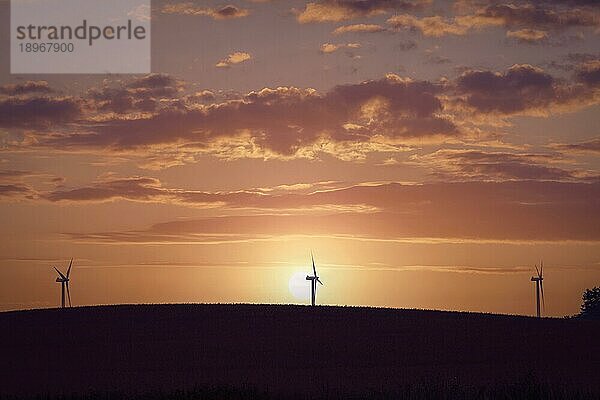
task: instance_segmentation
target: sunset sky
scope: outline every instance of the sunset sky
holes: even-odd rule
[[[302,283],[290,279],[309,272],[311,249],[324,286],[318,288],[317,303],[535,314],[534,265],[544,259],[546,315],[563,316],[578,312],[583,289],[600,285],[600,6],[595,0],[494,1],[356,0],[153,1],[152,11],[152,75],[11,75],[9,59],[9,1],[0,2],[0,310],[58,306],[60,293],[52,265],[65,269],[71,256],[75,259],[70,292],[74,305],[126,303],[211,302],[308,303],[289,287]]]

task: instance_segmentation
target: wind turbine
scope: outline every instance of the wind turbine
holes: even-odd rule
[[[54,268],[59,275],[56,279],[56,282],[61,282],[61,308],[66,308],[65,299],[65,287],[68,298],[69,307],[71,307],[71,301],[69,287],[69,278],[72,265],[73,259],[71,259],[66,275],[62,274],[55,266]]]
[[[312,281],[311,282],[311,305],[315,307],[316,297],[316,291],[317,285],[316,287],[317,282],[322,285],[323,285],[316,272],[316,269],[314,259],[312,252],[311,253],[311,258],[312,262],[313,274],[312,276],[308,275],[306,276],[306,280]]]
[[[541,317],[540,306],[540,291],[541,293],[542,305],[545,310],[544,294],[543,287],[543,260],[540,264],[540,270],[535,264],[536,273],[537,271],[537,276],[531,277],[531,281],[536,283],[536,303],[537,317],[539,318]]]

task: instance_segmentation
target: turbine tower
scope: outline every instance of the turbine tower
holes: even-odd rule
[[[322,285],[324,284],[320,281],[318,274],[317,276],[316,269],[314,259],[312,252],[311,253],[311,258],[312,262],[313,274],[312,276],[308,275],[306,276],[306,280],[312,281],[311,282],[311,305],[315,307],[316,299],[316,293],[317,285],[316,287],[317,282]]]
[[[69,278],[72,265],[73,259],[71,259],[66,275],[62,274],[55,266],[54,268],[59,275],[56,279],[56,282],[61,282],[61,308],[66,308],[65,299],[65,287],[68,299],[69,307],[71,307],[71,301],[69,287]]]
[[[543,262],[540,263],[540,270],[535,264],[536,273],[537,271],[537,276],[531,277],[531,281],[536,283],[536,305],[537,317],[539,318],[541,317],[540,304],[540,293],[541,291],[542,306],[545,310],[544,294],[543,287]]]

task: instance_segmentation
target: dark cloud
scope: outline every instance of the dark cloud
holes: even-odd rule
[[[327,154],[343,160],[364,160],[367,154],[375,152],[395,152],[408,143],[423,139],[434,142],[467,134],[454,122],[477,114],[491,118],[519,115],[541,115],[556,110],[569,111],[597,102],[598,95],[591,68],[580,70],[577,83],[555,78],[539,68],[528,65],[516,65],[503,72],[480,70],[467,70],[454,80],[443,79],[437,82],[419,81],[388,74],[385,78],[338,86],[325,93],[292,87],[267,88],[245,94],[215,93],[207,90],[185,95],[181,81],[164,74],[153,74],[128,81],[107,81],[101,87],[89,89],[82,98],[60,97],[11,97],[0,100],[0,127],[29,128],[26,144],[30,149],[70,149],[143,154],[154,168],[192,162],[199,155],[210,154],[227,159],[250,158],[315,158]],[[445,63],[450,61],[429,52],[429,62]]]
[[[179,81],[167,74],[159,74],[155,73],[133,79],[127,82],[109,82],[104,86],[97,88],[91,88],[86,94],[86,98],[92,101],[88,105],[101,111],[110,111],[123,114],[134,111],[153,112],[158,108],[159,101],[164,99],[171,100],[176,99],[178,93],[182,90],[183,84]]]
[[[29,194],[31,190],[28,186],[20,184],[0,184],[0,198],[7,198],[22,197]]]
[[[176,92],[179,85],[179,81],[167,74],[157,73],[153,73],[136,78],[129,82],[127,82],[125,86],[128,88],[139,89],[157,89],[162,92],[166,88],[173,91],[172,93]]]
[[[74,189],[61,189],[41,195],[40,198],[53,202],[62,201],[95,202],[107,201],[117,199],[124,199],[136,201],[160,201],[160,196],[164,194],[159,181],[153,178],[143,177],[134,177],[130,178],[120,178],[104,179],[94,183],[93,185]]]
[[[221,18],[235,18],[243,16],[244,16],[248,13],[244,10],[242,10],[232,5],[227,5],[215,11],[215,15],[217,15]]]
[[[11,96],[28,94],[33,93],[49,93],[53,92],[49,85],[47,81],[26,81],[26,82],[14,84],[8,84],[0,86],[0,94],[9,95]]]
[[[491,4],[477,11],[471,18],[472,25],[476,26],[481,25],[500,25],[508,27],[520,27],[534,29],[559,30],[574,27],[596,27],[600,26],[600,21],[597,10],[591,9],[555,7],[555,2],[537,2],[527,3],[516,3]]]
[[[34,172],[22,170],[0,170],[0,199],[7,200],[22,199],[26,198],[30,199],[34,199],[34,192],[32,188],[24,182],[25,178],[35,175]]]
[[[309,89],[286,88],[268,89],[250,93],[241,98],[207,106],[186,109],[174,108],[164,110],[149,118],[130,120],[115,119],[90,126],[91,134],[69,134],[47,138],[40,138],[41,144],[54,146],[111,147],[117,149],[130,149],[151,145],[182,143],[190,143],[203,149],[210,148],[216,141],[243,136],[254,149],[280,156],[298,156],[302,151],[321,143],[326,147],[341,143],[352,145],[369,142],[376,136],[390,139],[447,136],[455,136],[459,133],[453,123],[437,115],[443,108],[438,96],[441,88],[429,82],[404,80],[394,75],[390,75],[384,79],[336,87],[323,95]],[[330,147],[328,151],[335,155],[336,151]]]
[[[456,90],[462,97],[461,101],[469,107],[482,113],[514,114],[532,112],[547,112],[550,106],[567,106],[571,104],[577,105],[583,103],[593,101],[594,93],[585,87],[565,83],[556,79],[541,69],[530,65],[515,65],[502,73],[490,71],[468,71],[462,74],[456,81]]]
[[[588,61],[584,63],[577,68],[576,74],[576,78],[581,82],[589,86],[597,87],[600,86],[600,59],[595,59],[597,60]]]
[[[47,127],[58,123],[67,122],[71,122],[80,117],[81,113],[81,106],[79,101],[70,97],[29,97],[25,98],[17,97],[10,97],[5,99],[0,99],[0,127],[10,128],[29,127]]]

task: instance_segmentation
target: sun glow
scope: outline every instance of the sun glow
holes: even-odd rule
[[[288,285],[289,291],[295,299],[305,301],[310,301],[310,294],[311,296],[310,287],[310,282],[306,280],[306,272],[300,271],[295,271],[291,276],[289,280]]]

